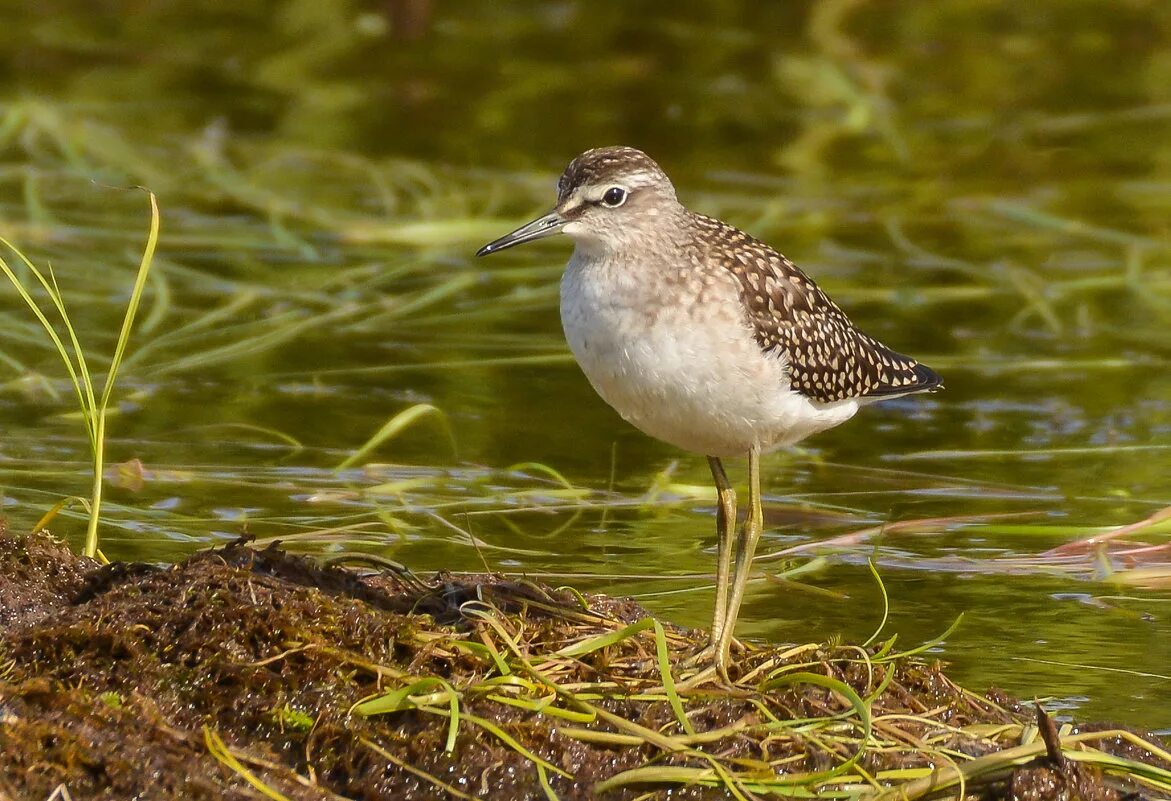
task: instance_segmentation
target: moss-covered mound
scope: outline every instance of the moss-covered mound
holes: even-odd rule
[[[365,574],[242,543],[203,553],[171,567],[134,564],[97,565],[45,537],[0,538],[0,798],[44,800],[62,783],[74,799],[150,799],[689,798],[784,796],[1048,798],[1118,799],[1163,796],[1171,783],[1166,751],[1154,739],[1106,727],[1057,730],[1047,718],[1002,697],[977,695],[957,687],[934,665],[878,648],[841,646],[751,647],[739,655],[737,685],[724,687],[708,669],[684,667],[703,643],[703,634],[662,627],[637,605],[488,576],[418,579],[400,571]]]

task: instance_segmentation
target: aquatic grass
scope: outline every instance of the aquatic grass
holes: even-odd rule
[[[205,745],[210,755],[245,781],[263,796],[273,801],[292,801],[287,796],[265,783],[246,767],[243,763],[232,751],[218,734],[208,726],[203,726],[203,732]]]
[[[1094,456],[1102,457],[1171,450],[1171,444],[1154,443],[1149,444],[1087,446],[1054,447],[1044,448],[966,449],[935,449],[928,451],[916,451],[899,454],[891,454],[886,457],[892,461],[941,461],[963,459],[1027,459],[1041,457]]]
[[[135,366],[146,376],[165,377],[205,370],[257,354],[285,349],[304,336],[317,336],[323,330],[374,331],[406,316],[415,330],[443,326],[455,319],[497,320],[519,309],[553,307],[556,264],[492,269],[492,281],[503,290],[497,295],[466,298],[476,274],[436,250],[465,247],[455,230],[470,220],[495,230],[503,218],[481,216],[496,201],[503,181],[532,187],[534,205],[541,201],[535,182],[524,177],[440,169],[400,160],[375,161],[342,153],[244,141],[220,152],[198,138],[186,146],[204,155],[191,166],[182,201],[195,210],[207,199],[225,195],[253,213],[227,230],[215,230],[215,219],[185,214],[167,240],[172,253],[203,250],[202,259],[232,252],[249,254],[231,281],[183,263],[168,265],[167,276],[182,276],[183,285],[200,286],[203,295],[216,284],[225,297],[254,285],[261,294],[257,311],[280,298],[321,305],[301,321],[297,310],[234,330],[225,327],[204,339],[191,330],[188,337],[173,337],[166,324],[192,312],[163,301],[150,322],[159,332]],[[410,246],[428,251],[408,260],[393,252],[396,265],[350,267],[316,264],[328,291],[304,292],[256,279],[271,261],[305,260],[298,272],[326,257],[321,242],[339,242],[352,256],[356,246],[346,240],[347,226],[381,226],[387,214],[391,231],[400,225],[451,225],[451,234],[408,236]],[[832,275],[825,280],[851,303],[906,301],[908,291],[917,309],[933,308],[967,298],[973,289],[990,302],[1006,290],[986,266],[973,263],[964,284],[901,288],[899,298],[867,286],[836,285]],[[46,152],[61,151],[67,168],[54,172],[50,160],[38,165],[36,173],[64,186],[77,181],[77,170],[92,165],[82,154],[86,143],[60,140],[69,127],[54,124],[45,141]],[[108,215],[81,226],[74,221],[81,210],[72,208],[63,224],[83,237],[125,238],[124,227]],[[364,295],[398,278],[425,279],[419,288],[394,287],[395,303],[382,304]],[[388,366],[381,371],[459,369],[475,360],[453,359],[437,365],[433,362]],[[559,342],[557,358],[486,362],[485,367],[570,361]],[[290,203],[291,189],[309,182],[329,189]],[[728,202],[757,203],[742,181],[727,192]],[[332,314],[344,293],[358,290],[358,304],[350,313]],[[1062,297],[1062,286],[1077,287],[1084,277],[1065,282],[1047,273],[1045,283]],[[393,251],[368,246],[370,259],[383,263]],[[465,300],[457,316],[444,311],[451,298]],[[40,208],[51,210],[61,201],[55,196],[40,199]],[[1111,283],[1084,286],[1084,293],[1108,291]],[[531,282],[524,294],[507,291]],[[180,349],[187,353],[177,360],[167,357]],[[179,297],[179,285],[170,287],[170,297]],[[426,269],[442,261],[444,272]],[[311,368],[300,375],[320,374]],[[332,375],[347,375],[345,367]],[[1105,273],[1099,281],[1114,280]]]
[[[969,789],[983,780],[996,779],[1015,768],[1051,756],[1049,746],[1046,742],[1036,741],[1003,750],[959,764],[949,765],[875,795],[873,801],[912,800],[958,788]],[[1128,731],[1120,730],[1095,731],[1061,737],[1058,741],[1062,757],[1078,762],[1095,765],[1111,773],[1137,780],[1150,789],[1165,793],[1171,792],[1171,771],[1137,761],[1120,758],[1088,747],[1089,743],[1116,738],[1128,742],[1156,758],[1166,760],[1166,752],[1155,744]]]
[[[454,688],[445,680],[435,677],[425,677],[403,687],[385,692],[377,696],[359,702],[352,707],[351,713],[366,716],[380,715],[401,711],[405,709],[423,709],[437,702],[446,702],[448,706],[449,728],[444,750],[451,754],[455,748],[460,719],[460,713],[458,696]],[[437,694],[424,695],[424,691],[437,686],[442,691]]]
[[[36,267],[19,249],[6,239],[0,238],[0,242],[16,256],[19,262],[36,280],[48,297],[64,328],[68,345],[31,294],[30,287],[0,255],[0,268],[12,283],[17,292],[49,336],[66,369],[75,392],[89,440],[93,472],[91,492],[88,500],[89,518],[83,553],[92,558],[98,554],[98,529],[102,502],[107,416],[116,381],[148,278],[159,236],[160,214],[156,196],[148,191],[151,213],[151,221],[148,235],[100,395],[96,395],[92,374],[51,266],[47,275]]]
[[[1029,728],[1027,718],[953,686],[954,699],[928,710],[909,711],[891,702],[909,692],[903,684],[919,670],[941,679],[913,657],[936,641],[894,655],[887,646],[876,651],[811,643],[786,649],[749,645],[737,662],[745,677],[740,687],[726,688],[693,681],[695,670],[679,667],[684,654],[699,645],[699,634],[670,630],[648,617],[630,624],[575,603],[567,607],[537,586],[510,600],[511,590],[497,584],[489,596],[463,604],[460,612],[475,623],[478,642],[455,635],[425,641],[433,656],[459,650],[488,659],[495,668],[439,684],[417,675],[399,677],[398,687],[362,704],[380,704],[378,712],[392,715],[408,708],[445,718],[450,730],[454,703],[460,703],[460,716],[533,765],[544,793],[557,792],[549,776],[575,777],[534,753],[524,739],[496,722],[490,703],[548,718],[556,735],[585,743],[645,754],[643,765],[618,771],[595,785],[592,791],[696,785],[722,789],[732,797],[747,798],[756,793],[802,798],[886,799],[900,797],[917,798],[930,789],[956,799],[1002,779],[1005,771],[1051,758],[1045,743],[1021,743]],[[1170,787],[1171,770],[1090,747],[1120,736],[1110,731],[1061,736],[1060,747],[1068,757],[1153,789]],[[747,701],[760,712],[701,730],[692,724],[692,715],[705,714],[718,699]],[[536,600],[546,623],[529,626],[502,607]],[[771,706],[792,692],[810,706],[811,715],[773,714]],[[729,741],[768,743],[768,759],[745,758],[726,746]],[[670,709],[670,722],[651,730],[631,718],[644,719],[657,704]],[[1166,759],[1161,747],[1131,733],[1127,740],[1151,760]],[[955,746],[956,741],[980,743],[979,752],[994,751],[976,759]],[[887,767],[871,770],[862,760],[878,753]],[[548,650],[551,624],[558,633],[550,640],[571,640],[555,650]],[[810,762],[833,766],[810,772],[799,767]],[[748,691],[752,674],[768,673]],[[850,663],[864,667],[862,677],[846,668]],[[845,709],[832,709],[834,697],[843,700]],[[824,698],[800,687],[826,690]],[[677,669],[686,679],[680,684],[672,680]]]
[[[1045,552],[1042,556],[1061,556],[1075,554],[1088,554],[1113,541],[1136,534],[1155,535],[1171,534],[1171,506],[1157,511],[1144,519],[1130,524],[1113,528],[1057,547]]]
[[[1014,661],[1044,665],[1053,665],[1063,667],[1069,667],[1089,673],[1109,673],[1142,678],[1152,678],[1161,680],[1171,683],[1171,674],[1148,672],[1130,669],[1058,660],[1047,660],[1034,657],[1012,656]]]
[[[154,498],[248,488],[254,509],[241,517],[174,511],[133,501],[104,504],[106,524],[121,537],[134,532],[162,532],[185,539],[213,529],[223,531],[246,525],[266,541],[284,531],[304,548],[334,549],[344,540],[372,547],[410,547],[421,531],[469,554],[461,568],[473,567],[470,546],[524,562],[523,573],[549,579],[628,583],[639,598],[650,598],[706,592],[713,579],[704,569],[658,573],[630,565],[625,572],[557,569],[557,551],[547,543],[587,514],[637,522],[652,514],[664,527],[705,512],[710,500],[677,481],[648,508],[648,495],[638,492],[606,492],[575,484],[551,465],[515,465],[505,470],[463,469],[455,472],[426,467],[372,463],[348,470],[342,487],[332,470],[280,464],[288,458],[292,442],[259,430],[252,450],[277,464],[177,465],[130,463],[106,467],[106,484]],[[800,514],[807,508],[826,530],[758,556],[756,582],[783,582],[787,590],[841,598],[803,580],[836,565],[870,556],[886,569],[957,572],[962,574],[1060,576],[1077,581],[1146,587],[1166,586],[1171,560],[1171,543],[1164,543],[1168,522],[1160,518],[1126,527],[1050,523],[1042,510],[916,518],[859,526],[855,521],[869,516],[864,508],[824,502],[813,496],[783,507]],[[82,465],[44,462],[0,467],[10,492],[53,507],[52,515],[86,521],[85,505],[64,503],[51,486],[76,475]],[[931,555],[914,543],[922,537],[928,549],[942,537],[997,537],[1001,546],[972,557],[958,551]],[[1098,548],[1056,553],[1055,541],[1091,539],[1121,531],[1131,537],[1111,537]],[[302,447],[299,459],[333,464],[351,455],[339,450]],[[970,482],[955,489],[965,498],[968,487],[996,486]],[[289,497],[303,499],[295,510],[285,510]],[[361,526],[362,535],[352,537],[341,532]],[[780,568],[764,569],[776,561],[785,561]],[[903,471],[891,472],[901,482]]]
[[[431,404],[419,403],[411,406],[397,413],[388,420],[364,443],[349,456],[336,466],[335,471],[343,471],[359,463],[380,446],[403,432],[422,419],[429,418],[435,419],[451,445],[453,457],[457,449],[454,433],[446,415],[437,407]]]

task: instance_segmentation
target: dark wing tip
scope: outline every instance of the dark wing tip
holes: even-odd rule
[[[925,365],[915,362],[909,370],[900,376],[901,382],[897,385],[888,384],[880,386],[867,393],[868,396],[885,396],[902,395],[921,392],[934,392],[942,390],[944,386],[943,378],[933,370]]]
[[[943,390],[945,387],[943,379],[940,375],[924,365],[918,364],[915,369],[916,377],[921,384],[924,391],[934,392]]]

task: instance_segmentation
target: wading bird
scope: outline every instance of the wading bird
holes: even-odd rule
[[[586,151],[570,163],[558,182],[556,206],[551,212],[482,247],[479,256],[564,232],[576,245],[561,280],[560,309],[565,336],[577,362],[599,395],[625,419],[651,436],[707,457],[718,494],[717,519],[718,549],[716,598],[709,651],[725,681],[733,632],[763,522],[760,495],[760,455],[843,423],[870,402],[941,388],[941,378],[929,368],[894,351],[856,328],[839,306],[785,256],[733,226],[684,208],[665,172],[648,155],[631,147],[607,147]],[[748,462],[748,509],[733,550],[732,530],[736,523],[736,496],[719,459],[746,455]]]

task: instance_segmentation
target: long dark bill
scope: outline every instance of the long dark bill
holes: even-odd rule
[[[511,247],[557,234],[568,221],[555,210],[485,245],[476,252],[476,256],[485,256]]]

